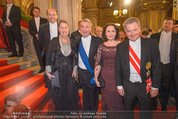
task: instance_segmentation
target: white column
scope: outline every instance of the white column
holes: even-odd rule
[[[82,18],[81,9],[81,0],[72,0],[72,4],[73,18],[73,29],[76,30],[78,29],[78,20],[79,22]]]
[[[34,6],[36,6],[40,8],[40,16],[46,18],[47,18],[46,12],[50,7],[49,0],[34,0]]]

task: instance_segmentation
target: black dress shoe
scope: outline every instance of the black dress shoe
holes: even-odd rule
[[[7,57],[16,57],[17,55],[18,54],[13,54],[9,56]]]
[[[23,55],[24,54],[19,54],[18,57],[22,57]]]
[[[162,106],[164,107],[161,107],[162,111],[166,111],[165,112],[167,111],[167,107],[166,106]]]
[[[45,69],[41,69],[38,73],[42,73],[44,70]]]

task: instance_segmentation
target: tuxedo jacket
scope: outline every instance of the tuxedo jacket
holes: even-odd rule
[[[159,46],[159,44],[161,35],[161,31],[160,33],[156,33],[151,35],[151,38],[156,39],[158,43]],[[171,43],[171,47],[170,48],[171,48],[174,40],[177,39],[178,39],[178,35],[173,32],[172,31]],[[171,49],[170,50],[170,63],[173,64],[172,60],[173,61],[172,57],[173,58],[172,54]]]
[[[72,39],[76,40],[74,39],[80,39],[82,36],[79,31],[79,30],[72,32],[71,35],[71,39]]]
[[[152,87],[157,88],[159,88],[161,80],[161,76],[160,59],[160,55],[158,47],[157,41],[153,39],[143,38],[141,38],[141,56],[140,71],[141,79],[143,83],[150,77],[151,77],[152,83]],[[117,86],[123,86],[123,81],[125,80],[130,81],[130,67],[129,50],[129,40],[125,40],[127,41],[121,43],[117,45],[116,56],[116,82]],[[146,65],[149,61],[151,64],[150,73],[151,71],[150,76],[149,75],[148,78],[146,73],[149,71],[146,69]]]
[[[89,52],[89,59],[88,57],[90,65],[93,70],[94,68],[95,62],[97,51],[97,49],[100,43],[104,42],[103,41],[102,39],[94,36],[91,37],[91,42]],[[78,54],[79,49],[79,45],[81,41],[81,37],[80,39],[75,39],[75,50]]]
[[[40,24],[39,33],[39,39],[40,45],[43,49],[47,50],[48,49],[48,45],[50,41],[51,37],[50,39],[50,27],[49,22],[41,25]],[[58,34],[59,36],[59,33]]]
[[[38,32],[36,26],[35,20],[33,17],[30,21],[29,19],[29,33],[34,37],[32,38],[36,39],[36,34],[38,34]],[[44,24],[48,22],[46,18],[41,18],[40,16],[40,25]]]
[[[177,70],[178,68],[178,39],[177,39],[175,40],[174,41],[172,47],[172,59],[173,65],[174,63]]]
[[[8,28],[12,28],[12,30],[21,31],[20,27],[21,13],[20,7],[16,6],[13,4],[9,13],[9,19],[10,21],[13,25],[10,27],[6,27],[6,30],[8,30]],[[2,19],[4,23],[4,25],[7,20],[6,18],[7,14],[7,5],[4,9],[3,7],[3,14]]]

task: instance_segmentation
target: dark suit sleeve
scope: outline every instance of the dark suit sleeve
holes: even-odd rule
[[[176,43],[178,43],[178,40],[175,40],[173,43],[172,47],[171,48],[172,58],[171,59],[173,64],[176,64],[177,55],[176,52]]]
[[[13,18],[9,17],[10,21],[13,25],[19,22],[20,22],[21,18],[21,12],[20,7],[16,7],[15,10],[14,14],[13,15],[14,17]],[[12,11],[12,8],[11,9]]]
[[[122,75],[121,68],[121,59],[120,61],[121,54],[119,53],[120,51],[119,46],[120,48],[120,44],[117,45],[116,54],[116,60],[115,71],[115,75],[116,85],[118,86],[122,86],[123,84],[122,85],[121,73]]]
[[[159,34],[157,33],[153,34],[150,36],[150,38],[158,40],[159,38]]]
[[[51,65],[52,60],[52,56],[54,47],[54,43],[53,40],[51,41],[50,42],[48,46],[48,49],[46,53],[46,66]]]
[[[39,41],[40,47],[44,49],[44,41],[45,43],[44,38],[44,25],[40,25],[39,30]]]
[[[152,74],[152,87],[157,88],[159,88],[161,83],[161,69],[160,58],[160,54],[157,41],[155,40],[153,40],[152,47],[152,58],[153,56],[152,65],[152,72],[151,70]]]
[[[32,22],[34,21],[30,20],[29,23],[29,33],[34,37],[37,37],[35,36],[36,34],[36,33],[34,29],[33,23]]]

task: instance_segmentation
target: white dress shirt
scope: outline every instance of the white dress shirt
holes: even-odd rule
[[[160,54],[161,62],[164,64],[166,64],[170,63],[170,52],[171,42],[171,38],[172,32],[167,33],[163,31],[161,34],[160,41],[159,42],[159,46]]]
[[[50,21],[49,23],[50,31],[50,40],[54,39],[53,38],[58,36],[58,29],[57,25],[58,25],[56,21],[53,25]]]
[[[7,21],[9,21],[10,23],[9,17],[10,11],[13,4],[7,4],[7,13],[6,17]]]
[[[81,41],[82,43],[85,51],[88,57],[89,57],[89,53],[91,41],[91,36],[90,34],[87,38],[83,38],[82,36]],[[82,69],[86,69],[85,70],[87,69],[84,64],[81,58],[80,53],[79,54],[78,66]]]
[[[35,23],[37,30],[38,33],[39,31],[40,21],[40,17],[36,18],[35,16],[34,20],[35,18]]]

